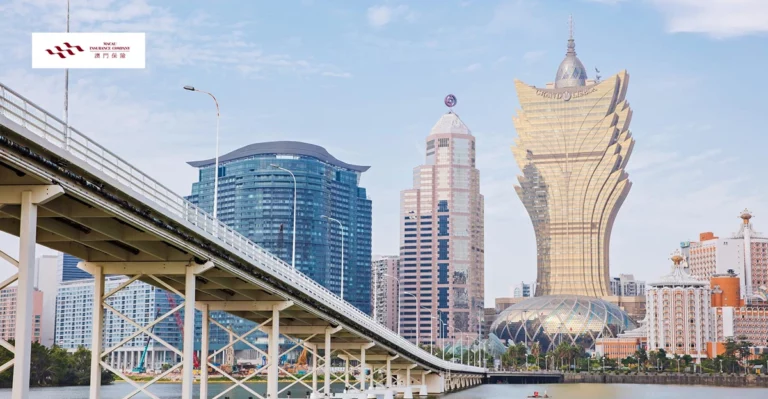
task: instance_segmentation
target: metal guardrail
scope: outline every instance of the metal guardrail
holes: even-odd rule
[[[68,152],[118,182],[155,203],[167,212],[192,224],[204,235],[224,243],[230,251],[250,260],[253,265],[281,278],[359,324],[419,358],[430,358],[429,362],[448,370],[478,373],[485,370],[479,367],[468,366],[446,361],[432,355],[375,321],[367,315],[313,280],[201,209],[177,194],[69,125],[69,137],[67,137],[65,123],[6,86],[0,83],[0,113],[56,146]]]

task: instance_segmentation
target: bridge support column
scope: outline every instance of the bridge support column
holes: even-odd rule
[[[366,355],[366,350],[371,348],[376,345],[373,343],[369,343],[362,346],[361,345],[360,367],[360,371],[358,379],[360,384],[360,390],[364,392],[366,385],[365,375]]]
[[[332,347],[331,336],[335,333],[340,331],[342,327],[338,326],[339,327],[333,328],[328,327],[325,331],[325,349],[324,353],[325,357],[324,372],[324,396],[329,399],[331,395],[331,363]]]
[[[200,382],[199,395],[201,399],[208,399],[208,358],[209,346],[210,324],[210,313],[208,304],[203,304],[201,307],[202,319],[201,340],[200,369]]]
[[[101,380],[101,358],[103,342],[103,322],[104,312],[103,301],[105,286],[105,278],[102,267],[96,267],[93,274],[94,280],[94,291],[92,317],[92,322],[91,365],[90,386],[89,399],[98,399],[100,396]]]
[[[347,387],[349,387],[349,370],[350,372],[349,365],[349,357],[347,357],[343,360],[345,360],[345,366],[344,379],[345,385],[344,390],[346,393]]]
[[[181,399],[193,399],[194,374],[193,372],[194,366],[194,345],[195,323],[195,303],[196,283],[195,268],[191,266],[187,266],[185,277],[184,327],[183,336],[183,355],[182,378],[182,388]]]
[[[0,345],[14,354],[13,359],[0,366],[0,373],[13,366],[12,388],[11,399],[26,399],[29,395],[29,389],[33,312],[34,273],[38,206],[63,194],[63,189],[58,185],[0,186],[0,205],[20,205],[19,222],[19,259],[17,260],[0,251],[0,257],[6,260],[18,268],[18,272],[13,276],[0,283],[0,289],[7,287],[14,282],[18,282],[16,307],[15,346],[4,340],[0,340]]]

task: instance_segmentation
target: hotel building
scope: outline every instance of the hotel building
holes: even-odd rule
[[[690,242],[689,253],[689,263],[692,275],[704,281],[708,281],[713,275],[726,273],[732,269],[740,278],[740,290],[742,297],[748,304],[760,298],[756,296],[764,290],[760,288],[768,285],[768,237],[754,230],[751,221],[752,213],[745,209],[739,216],[741,220],[739,231],[728,238],[719,238],[710,232],[700,233],[699,242]]]
[[[576,55],[573,36],[568,41],[566,56],[558,68],[554,83],[539,88],[515,79],[515,85],[521,108],[513,119],[517,135],[512,151],[522,174],[515,189],[532,221],[537,243],[537,279],[536,296],[559,295],[581,295],[600,297],[610,296],[609,251],[611,232],[617,214],[631,187],[625,168],[634,144],[629,128],[632,112],[626,99],[629,76],[625,70],[602,81],[588,79],[585,67]]]
[[[672,257],[673,265],[671,273],[654,282],[650,283],[646,290],[648,350],[653,352],[663,348],[669,355],[689,355],[696,359],[707,358],[707,344],[711,339],[711,291],[708,283],[694,278],[690,273],[680,250],[676,249]]]
[[[484,250],[483,197],[479,191],[479,173],[475,165],[475,137],[455,112],[451,111],[442,116],[432,128],[426,140],[425,163],[414,169],[413,188],[401,191],[400,280],[402,287],[400,332],[405,338],[422,343],[430,341],[434,330],[436,339],[442,338],[457,339],[460,332],[477,335],[483,318],[484,282]],[[439,323],[434,316],[441,318]]]

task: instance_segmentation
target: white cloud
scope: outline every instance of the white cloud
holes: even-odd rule
[[[504,1],[495,8],[491,21],[487,24],[486,29],[489,33],[503,33],[511,29],[516,29],[532,31],[539,31],[550,25],[552,21],[543,21],[535,12],[536,2],[531,0],[512,0],[508,1]]]
[[[343,78],[349,78],[353,76],[350,73],[346,72],[337,73],[335,72],[323,72],[321,75],[325,76]]]
[[[479,63],[473,63],[465,68],[465,71],[469,72],[473,72],[478,70],[481,69],[481,64]]]
[[[523,54],[523,60],[528,63],[532,63],[537,61],[538,60],[544,55],[546,54],[546,51],[540,50],[535,50],[533,51],[527,51],[527,52]]]
[[[408,9],[410,8],[405,5],[400,5],[396,7],[392,7],[385,5],[373,6],[368,8],[367,13],[368,23],[375,28],[380,28],[401,17],[410,22],[414,22],[417,18],[417,13]]]
[[[667,31],[674,33],[682,32],[697,33],[703,33],[716,38],[723,38],[755,34],[768,32],[768,1],[761,0],[650,0],[653,5],[661,12],[666,21]]]

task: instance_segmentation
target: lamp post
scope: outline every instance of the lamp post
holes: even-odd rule
[[[345,283],[344,276],[344,228],[342,223],[338,220],[328,216],[322,215],[321,217],[329,220],[330,221],[334,221],[338,223],[341,231],[341,288],[340,292],[342,301],[344,298],[344,287]],[[295,241],[294,244],[295,246]]]
[[[720,372],[722,375],[723,371],[723,360],[721,359],[719,359],[720,367]]]
[[[207,94],[213,99],[216,107],[217,116],[216,123],[216,147],[215,158],[214,181],[214,191],[213,212],[213,216],[215,220],[217,216],[218,181],[218,177],[219,171],[218,172],[219,158],[219,123],[220,115],[219,106],[218,102],[216,98],[212,93],[204,91],[197,89],[193,86],[188,85],[183,87],[185,90]]]
[[[65,150],[69,151],[71,138],[70,137],[69,120],[68,116],[69,104],[69,68],[65,68],[65,79],[64,102],[64,109],[65,135]],[[67,9],[66,28],[66,32],[69,33],[70,31],[70,0],[67,0]]]
[[[393,279],[397,282],[398,288],[398,335],[401,335],[401,286],[399,278],[390,275],[386,273],[383,273],[383,276]]]
[[[678,369],[677,371],[679,375],[680,372],[680,361],[681,359],[679,358],[675,360],[677,360],[677,369]],[[721,371],[722,369],[722,362],[721,364]]]
[[[293,228],[292,251],[292,266],[295,270],[296,241],[297,203],[297,182],[294,173],[287,169],[275,164],[271,164],[270,166],[276,169],[284,171],[290,174],[293,179],[294,183],[293,208]],[[342,235],[342,264],[343,262],[343,234]],[[342,300],[343,298],[343,284],[342,286]],[[343,278],[343,269],[342,271],[342,280]]]

